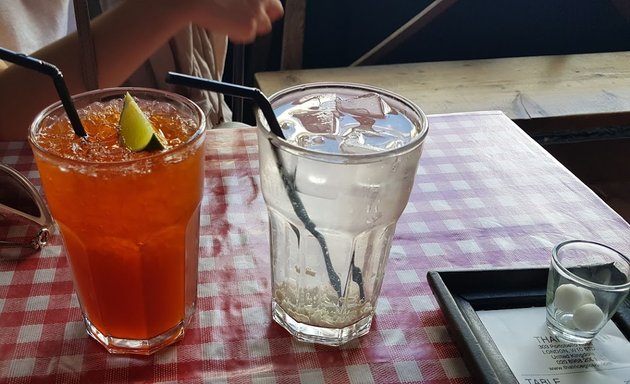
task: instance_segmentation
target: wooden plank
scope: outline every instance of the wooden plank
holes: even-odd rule
[[[283,36],[280,68],[284,70],[287,69],[302,69],[303,57],[304,28],[305,22],[306,0],[287,0],[285,6],[285,12],[283,28]]]
[[[419,13],[398,29],[391,34],[385,39],[355,61],[349,66],[371,65],[376,64],[385,56],[403,43],[409,38],[420,31],[424,27],[430,23],[434,19],[455,4],[458,0],[435,0]]]
[[[615,6],[618,12],[628,20],[630,21],[630,3],[626,0],[612,0],[613,5]]]
[[[256,74],[256,82],[263,92],[268,95],[287,87],[307,83],[324,81],[361,83],[388,89],[404,96],[416,103],[428,114],[450,113],[483,110],[502,110],[510,119],[519,120],[581,115],[598,115],[628,122],[630,107],[630,52],[607,53],[513,58],[403,64],[357,67],[269,72]]]

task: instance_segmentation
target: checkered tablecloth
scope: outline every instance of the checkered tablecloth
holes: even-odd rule
[[[375,319],[369,334],[339,349],[296,342],[281,327],[272,322],[270,314],[270,267],[268,253],[267,217],[260,190],[255,129],[214,130],[208,133],[205,193],[202,210],[198,308],[183,340],[150,357],[111,356],[85,333],[62,244],[58,233],[43,251],[19,262],[0,262],[0,383],[110,383],[133,382],[164,383],[468,383],[473,381],[448,331],[448,327],[427,282],[426,273],[430,269],[547,266],[552,245],[569,238],[599,240],[628,253],[630,245],[630,226],[592,192],[499,111],[431,116],[429,134],[411,198],[397,228]],[[14,166],[38,185],[38,177],[28,145],[23,142],[0,143],[0,161]]]

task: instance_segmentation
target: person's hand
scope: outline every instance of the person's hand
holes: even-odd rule
[[[272,23],[282,17],[284,12],[280,0],[196,0],[197,2],[193,16],[193,22],[215,32],[226,34],[230,40],[236,43],[245,43],[252,42],[257,36],[269,33],[272,28]]]

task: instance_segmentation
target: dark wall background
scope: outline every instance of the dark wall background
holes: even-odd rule
[[[615,5],[613,0],[460,0],[389,56],[383,63],[417,62],[523,56],[630,50],[630,22]],[[305,68],[347,66],[431,3],[431,0],[310,0],[307,5],[304,64]],[[618,0],[618,3],[630,3],[626,0]]]

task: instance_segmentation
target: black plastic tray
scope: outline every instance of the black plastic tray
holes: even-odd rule
[[[548,268],[528,269],[457,270],[431,271],[427,274],[428,281],[449,324],[449,330],[462,354],[472,375],[480,382],[489,383],[519,383],[499,351],[477,314],[477,310],[488,310],[544,306],[548,272]],[[630,296],[622,304],[613,320],[626,338],[630,340]]]

